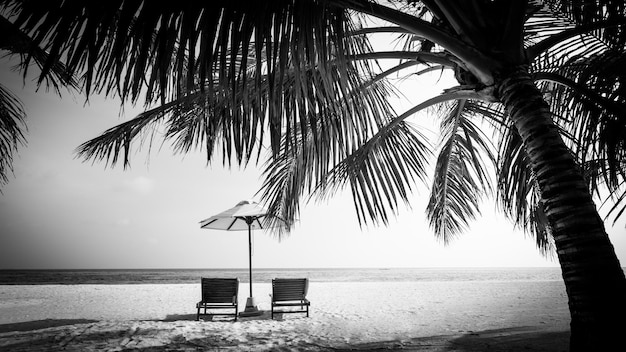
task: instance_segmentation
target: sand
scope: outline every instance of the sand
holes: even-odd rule
[[[272,321],[267,311],[261,317],[241,318],[235,323],[229,318],[216,318],[211,321],[195,321],[195,306],[200,294],[199,284],[81,285],[52,285],[0,286],[0,351],[68,350],[73,351],[171,350],[268,351],[369,351],[392,350],[421,351],[567,351],[569,335],[569,315],[564,285],[558,281],[489,281],[433,282],[376,282],[350,283],[312,282],[309,291],[311,314],[308,318],[303,314],[286,314]],[[253,288],[256,301],[262,311],[270,308],[269,294],[272,289],[268,283],[254,283]],[[248,291],[248,283],[241,283],[239,304],[244,307]]]

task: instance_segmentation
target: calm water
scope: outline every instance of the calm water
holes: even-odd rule
[[[253,282],[270,282],[272,278],[308,277],[311,281],[324,282],[369,282],[392,281],[562,281],[560,268],[395,268],[387,269],[383,268],[357,269],[253,269]],[[249,282],[249,276],[248,269],[141,269],[121,270],[0,270],[0,285],[49,284],[151,284],[194,283],[199,282],[201,277],[237,277],[243,282]]]

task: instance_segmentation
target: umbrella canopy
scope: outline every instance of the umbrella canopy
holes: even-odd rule
[[[267,215],[267,211],[257,203],[243,200],[234,207],[224,211],[200,222],[201,228],[231,231],[243,231],[253,229],[263,229],[262,219]]]
[[[249,264],[250,286],[250,297],[252,297],[252,242],[251,233],[252,229],[263,229],[263,218],[268,215],[268,211],[255,202],[245,201],[241,201],[234,207],[224,211],[200,222],[201,228],[208,229],[212,229],[230,231],[248,231],[249,247]]]

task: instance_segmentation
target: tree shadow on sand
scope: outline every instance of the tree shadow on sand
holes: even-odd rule
[[[521,351],[536,352],[564,352],[568,351],[570,332],[566,331],[548,331],[527,327],[518,327],[514,328],[488,330],[477,332],[470,332],[458,336],[450,335],[423,337],[399,341],[386,341],[355,345],[333,350],[342,352],[355,351],[379,352],[386,351],[409,351],[432,352],[517,352]]]
[[[196,319],[196,314],[171,314],[166,316],[163,320],[159,320],[164,322],[183,321],[195,321]]]
[[[17,331],[29,331],[62,326],[79,324],[90,323],[96,322],[96,320],[80,319],[46,319],[42,320],[33,321],[25,322],[4,324],[0,324],[0,333],[10,332]]]
[[[570,331],[541,331],[536,329],[526,328],[512,328],[510,329],[500,329],[469,333],[451,341],[452,346],[459,347],[459,351],[468,352],[496,351],[499,352],[528,351],[539,352],[567,352],[569,349],[569,343]]]
[[[196,321],[197,316],[194,312],[193,314],[173,314],[167,315],[164,319],[159,321],[167,322],[180,321]],[[271,320],[271,315],[270,311],[261,311],[262,314],[255,316],[239,316],[236,321],[266,320]],[[235,319],[231,316],[211,315],[203,315],[200,317],[200,321],[218,321],[231,322]],[[275,313],[274,320],[284,320],[283,314]]]
[[[147,321],[160,321],[164,322],[187,321],[196,321],[198,316],[194,313],[195,314],[173,314],[167,315],[164,319],[160,320],[156,320],[150,319]],[[228,322],[233,322],[235,318],[231,316],[211,315],[203,315],[200,317],[200,321],[210,321],[215,322],[219,321]],[[237,321],[242,320],[240,316]],[[245,319],[248,320],[248,318]]]

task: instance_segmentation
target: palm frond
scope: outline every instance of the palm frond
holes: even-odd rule
[[[609,28],[626,26],[626,21],[615,21],[578,24],[566,16],[568,15],[544,7],[526,22],[524,27],[525,33],[525,42],[530,60],[536,60],[547,54],[558,57],[587,56],[595,55],[608,49],[615,48],[602,37],[602,31]]]
[[[310,198],[314,196],[322,198],[338,191],[350,183],[357,208],[357,214],[362,224],[367,223],[367,216],[376,221],[386,222],[388,217],[387,208],[394,212],[400,200],[406,201],[412,183],[418,178],[423,177],[425,155],[429,151],[420,133],[401,120],[388,118],[370,125],[364,125],[360,122],[346,119],[338,119],[333,115],[319,114],[314,122],[318,133],[301,134],[299,129],[296,135],[300,140],[289,147],[285,146],[280,154],[272,158],[265,171],[265,181],[262,190],[264,198],[270,198],[268,208],[290,224],[297,218],[300,200],[304,197]],[[379,82],[369,85],[364,85],[358,88],[372,90],[385,82]],[[285,138],[285,145],[290,142]],[[355,136],[354,131],[360,132]]]
[[[9,174],[13,172],[13,155],[17,151],[19,146],[26,143],[24,133],[26,129],[25,120],[26,116],[21,103],[13,94],[0,84],[0,187],[9,181]]]
[[[295,135],[312,133],[318,146],[340,137],[340,143],[359,145],[365,137],[364,131],[370,131],[382,122],[390,108],[386,100],[385,86],[381,85],[365,94],[357,94],[358,88],[371,78],[369,61],[353,58],[371,50],[366,39],[354,36],[344,40],[344,32],[351,32],[353,25],[344,11],[315,2],[285,1],[262,4],[235,1],[199,5],[195,3],[184,9],[178,4],[160,8],[142,8],[143,1],[105,4],[80,4],[59,21],[35,23],[32,18],[39,18],[52,10],[46,7],[39,10],[14,5],[20,10],[17,23],[32,30],[36,39],[48,38],[50,50],[72,54],[68,59],[76,69],[86,69],[86,82],[94,80],[96,88],[116,89],[120,95],[135,100],[143,87],[146,91],[148,103],[173,104],[177,99],[199,101],[196,94],[205,94],[204,113],[199,103],[190,104],[201,117],[195,118],[178,110],[167,136],[177,138],[177,149],[187,150],[198,141],[201,130],[190,124],[197,123],[209,131],[223,128],[222,138],[231,140],[223,144],[229,161],[232,153],[240,162],[246,162],[267,136],[273,152],[278,155],[283,135],[289,140],[288,147],[298,142]],[[70,32],[86,23],[91,23],[83,37],[69,46],[44,35],[52,30],[62,37],[61,27]],[[130,144],[104,138],[97,140],[104,149],[120,148]],[[103,56],[96,59],[94,53],[84,48],[90,37],[97,46],[92,48]],[[82,147],[84,155],[100,158],[120,153],[89,153]],[[133,27],[129,34],[117,27],[120,22]],[[194,23],[188,31],[197,33],[196,37],[182,30]],[[318,119],[319,115],[333,115],[333,119]],[[215,138],[204,133],[204,142]],[[167,31],[177,34],[171,38],[165,35]],[[97,60],[87,66],[89,58]],[[136,134],[125,134],[133,139]]]
[[[605,160],[608,167],[601,170],[606,173],[608,187],[615,185],[623,164],[626,159],[626,122],[622,117],[626,112],[626,68],[626,57],[614,51],[607,51],[592,57],[576,57],[550,65],[548,61],[544,61],[545,67],[539,67],[549,73],[545,75],[539,72],[538,77],[545,79],[539,86],[545,93],[553,111],[559,118],[560,126],[572,137],[571,147],[582,165],[591,160]]]
[[[316,174],[310,171],[315,163],[314,149],[311,135],[308,135],[309,140],[297,144],[296,148],[283,149],[283,152],[270,158],[265,165],[263,185],[258,192],[265,201],[269,213],[276,215],[269,219],[269,226],[280,239],[288,233],[300,215],[300,203],[303,198],[307,198],[314,187],[312,175]]]
[[[49,59],[48,55],[44,50],[37,46],[33,40],[7,19],[0,15],[0,30],[3,34],[0,40],[0,49],[7,51],[7,56],[19,55],[21,58],[16,66],[17,70],[21,71],[24,77],[27,77],[31,59],[41,70]],[[68,71],[67,67],[57,60],[56,62],[50,64],[49,73],[40,75],[38,82],[39,85],[44,84],[48,87],[54,88],[55,92],[59,94],[62,87],[75,89],[78,88],[78,82]]]
[[[558,26],[552,26],[552,31],[545,31],[551,26],[547,22],[544,28],[535,27],[536,34],[541,30],[545,32],[537,43],[529,48],[530,56],[535,58],[533,65],[539,87],[544,93],[565,140],[582,166],[591,192],[604,200],[603,206],[613,203],[609,214],[618,216],[624,213],[618,210],[623,198],[619,196],[624,178],[624,163],[626,159],[626,122],[622,117],[626,112],[626,100],[624,58],[626,23],[626,14],[624,5],[609,4],[598,7],[594,2],[584,4],[586,10],[581,12],[576,1],[549,2],[544,11],[561,22]],[[610,194],[607,198],[603,192],[606,188]]]
[[[164,121],[165,133],[163,138],[173,140],[176,152],[186,152],[199,147],[206,148],[209,163],[217,142],[221,142],[226,160],[236,157],[239,164],[248,163],[254,152],[261,153],[264,140],[264,132],[272,129],[272,121],[268,121],[259,111],[267,111],[272,87],[269,74],[245,81],[247,86],[224,89],[215,81],[211,89],[199,89],[157,108],[146,111],[136,120],[107,131],[105,135],[83,144],[78,153],[87,159],[109,160],[113,156],[112,165],[117,162],[122,149],[130,145],[139,134],[139,129],[152,128],[154,124],[144,122],[159,119]],[[382,117],[392,110],[385,99],[392,91],[383,81],[376,84],[365,84],[355,67],[346,72],[350,77],[341,78],[342,72],[332,67],[324,72],[315,67],[309,70],[303,80],[293,69],[284,73],[280,104],[273,112],[280,120],[285,140],[281,148],[293,147],[302,142],[300,135],[313,135],[316,148],[323,148],[327,145],[342,144],[353,149],[382,124]],[[345,81],[349,83],[346,87],[338,83],[326,87],[321,79],[322,74],[337,77],[336,82]],[[256,77],[256,67],[252,66],[245,74]],[[128,165],[129,152],[124,152],[124,164]]]
[[[497,199],[507,217],[511,218],[514,223],[535,239],[536,245],[543,255],[550,256],[554,251],[554,245],[547,219],[544,213],[536,181],[530,167],[529,161],[522,143],[521,138],[513,126],[502,126],[502,138],[499,143],[497,177]]]
[[[282,74],[289,65],[296,70],[305,70],[328,61],[340,61],[355,49],[344,43],[346,13],[343,9],[327,6],[324,2],[287,0],[264,2],[237,0],[204,2],[182,1],[156,6],[145,0],[117,0],[101,2],[52,0],[40,3],[6,0],[2,4],[11,15],[13,22],[27,33],[50,54],[43,71],[48,72],[53,62],[64,60],[73,72],[84,72],[84,86],[88,94],[93,86],[99,91],[113,89],[121,98],[136,101],[143,91],[153,104],[157,98],[162,102],[174,100],[181,90],[193,88],[195,80],[204,82],[217,77],[220,84],[227,87],[244,86],[248,75],[242,75],[240,70],[248,65],[237,65],[239,58],[256,57],[257,72],[265,72],[270,76],[271,92],[270,117],[273,106],[278,106]]]
[[[610,200],[613,204],[607,213],[606,217],[607,219],[611,217],[614,219],[613,224],[615,224],[620,217],[626,212],[626,182],[623,181],[620,185],[611,191],[609,196],[607,197],[607,201]]]
[[[414,183],[425,176],[426,160],[429,153],[428,145],[423,135],[403,120],[383,129],[355,151],[343,150],[343,158],[331,156],[330,149],[341,148],[340,146],[323,150],[314,147],[311,136],[303,148],[298,147],[297,152],[283,153],[269,163],[265,171],[266,179],[263,186],[263,198],[270,198],[268,208],[290,224],[296,219],[299,211],[299,200],[305,196],[323,198],[331,195],[344,188],[349,184],[353,195],[359,221],[363,225],[368,223],[368,218],[376,222],[387,223],[390,214],[396,212],[400,201],[406,202]]]
[[[394,214],[397,210],[399,200],[406,201],[406,196],[410,190],[410,185],[418,179],[423,181],[426,164],[426,159],[430,154],[429,144],[420,132],[404,122],[408,117],[438,104],[457,99],[481,99],[480,93],[458,90],[436,96],[417,105],[398,116],[391,119],[374,135],[364,144],[350,154],[343,157],[340,163],[334,165],[333,169],[327,174],[320,174],[315,192],[322,198],[335,192],[349,184],[351,189],[358,217],[361,225],[368,224],[368,217],[375,223],[387,223],[390,214]]]
[[[622,162],[618,172],[614,173],[607,170],[616,168],[611,161],[604,159],[596,159],[594,160],[587,160],[582,166],[586,180],[587,180],[591,193],[596,195],[599,199],[603,199],[601,208],[609,208],[605,215],[605,221],[612,217],[614,225],[620,217],[626,212],[626,163]]]
[[[505,111],[501,105],[485,103],[474,102],[464,107],[471,115],[480,116],[491,125],[494,131],[494,140],[499,141],[496,175],[497,182],[496,189],[496,198],[505,215],[511,219],[518,226],[535,239],[538,248],[545,256],[553,253],[553,243],[539,197],[537,187],[521,144],[521,140],[515,131],[509,131],[512,127],[506,123],[507,119]]]
[[[344,186],[349,182],[359,222],[362,226],[368,223],[368,218],[372,220],[375,224],[380,222],[387,224],[391,214],[396,214],[401,200],[406,204],[413,185],[418,179],[424,181],[427,157],[430,153],[430,149],[425,137],[421,133],[406,122],[402,121],[382,130],[360,148],[350,154],[330,171],[327,177],[321,180],[316,191],[322,198],[334,193]]]
[[[617,1],[595,1],[573,0],[550,0],[545,2],[546,6],[553,12],[558,14],[568,19],[577,25],[582,26],[596,23],[609,22],[613,20],[623,19],[626,14],[626,6],[623,2]],[[594,30],[592,35],[613,47],[621,47],[626,44],[626,32],[624,27],[604,26]]]
[[[455,236],[462,232],[479,212],[479,208],[482,196],[486,193],[490,193],[491,187],[487,173],[489,166],[480,154],[485,155],[491,165],[495,164],[495,158],[492,153],[492,148],[480,130],[471,120],[470,110],[466,106],[474,105],[470,100],[458,100],[447,106],[441,122],[442,138],[442,144],[435,168],[430,198],[427,208],[427,215],[431,227],[437,236],[446,244]]]
[[[150,133],[153,137],[156,132],[156,128],[165,118],[168,111],[171,110],[174,104],[170,104],[146,111],[128,121],[107,130],[99,136],[82,144],[77,148],[76,153],[86,160],[105,160],[109,166],[115,166],[121,158],[124,168],[130,166],[130,156],[132,149],[132,144],[142,137],[146,137]],[[143,140],[138,141],[143,144]]]

